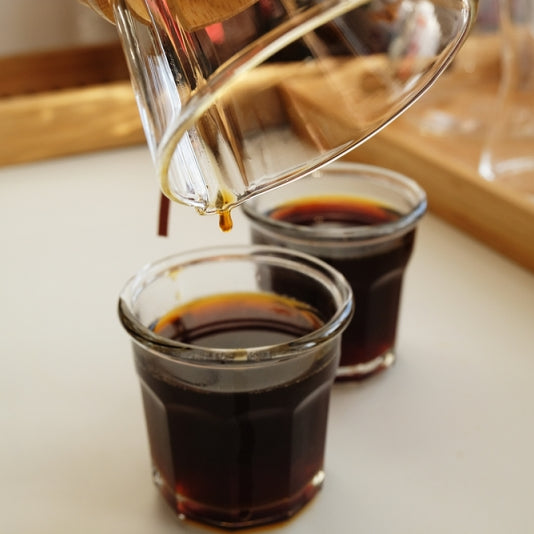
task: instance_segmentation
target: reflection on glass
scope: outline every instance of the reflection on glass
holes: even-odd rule
[[[524,193],[534,200],[534,5],[531,0],[501,0],[501,14],[503,31],[502,74],[495,114],[482,153],[479,169],[482,176],[489,180],[496,180]]]
[[[358,145],[399,114],[433,83],[464,41],[475,13],[470,0],[338,0],[320,1],[298,0],[236,0],[237,9],[203,26],[178,11],[173,0],[148,0],[151,16],[132,9],[126,0],[116,0],[115,16],[127,54],[149,145],[160,176],[163,191],[172,199],[195,207],[201,212],[221,212],[262,191],[305,174]]]

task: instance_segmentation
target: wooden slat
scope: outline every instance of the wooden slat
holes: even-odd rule
[[[480,146],[476,141],[461,136],[449,138],[419,135],[408,114],[386,128],[372,139],[348,155],[347,159],[383,166],[400,172],[415,179],[427,192],[430,209],[439,216],[527,268],[534,271],[534,203],[519,191],[498,182],[487,182],[476,173]]]
[[[129,81],[112,83],[77,89],[66,89],[58,91],[0,99],[0,165],[6,165],[140,143],[145,141],[131,85]]]
[[[0,97],[10,96],[106,83],[115,81],[128,79],[128,71],[122,50],[118,42],[107,45],[50,51],[14,56],[0,57]]]

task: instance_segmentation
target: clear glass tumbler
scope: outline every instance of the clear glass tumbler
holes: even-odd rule
[[[487,111],[495,109],[501,76],[501,57],[504,38],[500,22],[500,0],[479,0],[477,16],[467,40],[448,68],[431,89],[410,110],[406,118],[420,134],[437,138],[443,137],[471,144],[476,151],[480,151],[480,145],[493,121],[494,115]]]
[[[178,515],[221,527],[236,528],[274,522],[292,516],[318,492],[324,479],[323,465],[330,393],[339,359],[341,334],[352,314],[352,292],[346,280],[330,266],[310,256],[278,248],[245,246],[197,250],[173,256],[148,265],[129,281],[120,295],[119,318],[132,340],[135,362],[141,385],[155,484]]]
[[[161,181],[162,191],[171,199],[197,208],[200,213],[227,213],[230,208],[259,193],[309,173],[358,145],[401,113],[434,82],[438,75],[445,69],[465,39],[475,15],[477,0],[228,0],[220,3],[207,0],[113,0],[114,18],[125,50],[149,146]]]
[[[502,65],[502,76],[491,122],[488,129],[479,164],[479,172],[486,180],[498,182],[514,189],[534,201],[534,2],[530,0],[499,0],[503,38],[501,55]]]
[[[338,380],[351,380],[362,379],[390,366],[395,360],[395,348],[401,292],[404,274],[413,249],[417,224],[425,212],[427,203],[425,192],[413,180],[392,171],[378,167],[353,163],[334,163],[309,176],[246,202],[242,207],[250,223],[251,238],[254,243],[282,246],[313,255],[329,263],[344,275],[352,287],[356,308],[353,318],[343,335],[341,360],[337,375]]]

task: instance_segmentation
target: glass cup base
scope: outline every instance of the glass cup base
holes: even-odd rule
[[[336,382],[356,380],[362,380],[382,371],[392,366],[396,359],[396,357],[393,347],[373,359],[367,362],[344,366],[339,366],[336,372]]]
[[[318,492],[322,487],[325,475],[323,470],[319,470],[305,487],[295,494],[281,501],[252,509],[244,509],[218,508],[194,501],[172,491],[161,475],[157,468],[153,467],[152,474],[153,481],[163,497],[177,515],[180,520],[190,520],[216,527],[231,530],[261,526],[289,519],[299,512]]]

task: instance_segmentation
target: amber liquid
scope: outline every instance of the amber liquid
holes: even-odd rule
[[[219,212],[219,227],[221,231],[225,232],[229,232],[233,227],[233,222],[230,209],[227,210]]]
[[[415,229],[393,240],[390,248],[378,250],[364,256],[356,256],[350,249],[340,258],[329,254],[326,246],[323,253],[317,255],[345,275],[352,288],[355,301],[355,312],[351,322],[343,334],[340,366],[345,367],[359,366],[371,362],[393,348],[395,344],[397,329],[399,308],[404,270],[412,252],[415,234]],[[360,226],[377,225],[398,220],[401,215],[388,207],[354,198],[334,197],[327,198],[312,198],[278,207],[269,213],[272,218],[297,225],[308,226],[335,226],[342,228]],[[264,235],[260,229],[253,227],[252,238],[255,243],[263,243],[284,245],[284,238],[280,234],[276,237],[272,234]],[[284,284],[294,284],[294,281],[277,280],[276,291],[284,292]],[[339,379],[343,378],[341,373]]]
[[[337,365],[336,354],[327,355],[297,378],[284,379],[284,364],[280,365],[278,385],[252,391],[218,392],[190,386],[178,378],[155,372],[143,364],[144,349],[136,347],[138,372],[140,376],[151,451],[157,482],[166,498],[179,513],[201,521],[231,528],[267,523],[291,516],[319,490],[321,480],[330,389]],[[167,314],[153,328],[158,334],[198,346],[225,348],[242,348],[276,344],[297,338],[318,328],[323,322],[312,310],[291,300],[267,295],[234,294],[200,300]],[[210,380],[215,380],[217,371],[213,369]],[[236,384],[240,377],[236,370]]]

